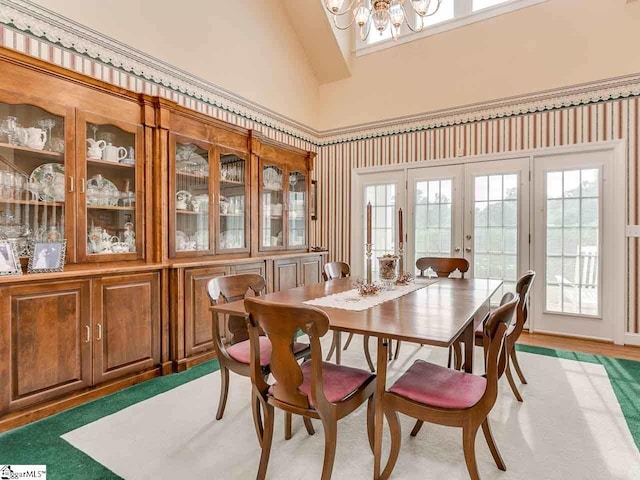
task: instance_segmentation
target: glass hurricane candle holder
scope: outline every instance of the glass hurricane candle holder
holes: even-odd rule
[[[379,275],[384,284],[387,289],[393,289],[395,284],[396,274],[399,257],[395,255],[387,254],[377,258],[379,263]]]

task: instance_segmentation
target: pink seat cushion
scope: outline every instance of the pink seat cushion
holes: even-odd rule
[[[227,348],[227,352],[231,358],[241,363],[250,364],[250,341],[247,340],[233,345]],[[269,365],[271,358],[272,346],[270,340],[264,336],[259,336],[260,350],[260,365],[265,366]],[[293,350],[294,354],[299,353],[310,347],[307,344],[295,342],[293,345]]]
[[[417,360],[394,384],[389,391],[395,394],[425,405],[446,409],[464,409],[473,406],[480,400],[486,389],[486,378],[454,370],[423,361]]]
[[[325,396],[329,402],[336,403],[346,400],[349,396],[355,392],[368,380],[375,375],[367,371],[355,368],[323,362],[322,376]],[[311,361],[306,361],[300,366],[303,374],[303,382],[298,389],[308,396],[311,406],[313,406],[311,392]]]

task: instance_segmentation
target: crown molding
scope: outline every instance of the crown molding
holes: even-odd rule
[[[602,102],[640,96],[640,73],[634,74],[469,105],[434,111],[323,131],[319,131],[281,115],[209,82],[177,68],[27,0],[0,0],[0,23],[26,34],[56,45],[67,50],[126,72],[162,87],[242,117],[318,147],[466,124]]]

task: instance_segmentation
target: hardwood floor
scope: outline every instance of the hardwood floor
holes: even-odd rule
[[[615,345],[612,343],[575,338],[565,337],[547,334],[531,333],[524,331],[518,341],[520,344],[559,349],[626,359],[640,361],[640,347]]]

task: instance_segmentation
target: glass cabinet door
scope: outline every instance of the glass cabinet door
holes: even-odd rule
[[[83,134],[84,162],[82,166],[81,191],[84,195],[85,222],[86,258],[93,261],[105,261],[142,258],[142,205],[139,205],[139,191],[142,187],[143,165],[144,161],[141,147],[142,139],[142,129],[133,125],[127,125],[89,114],[80,114],[79,119]]]
[[[288,173],[288,208],[287,212],[288,222],[288,246],[291,248],[304,248],[307,244],[307,236],[306,232],[307,224],[307,188],[306,175],[300,172],[294,171]]]
[[[210,209],[212,194],[210,175],[210,145],[184,138],[173,136],[172,147],[174,158],[173,187],[170,193],[171,210],[174,220],[171,236],[170,248],[172,256],[183,256],[213,254],[213,250],[211,214]]]
[[[260,242],[262,249],[280,249],[284,248],[284,170],[280,167],[273,165],[261,164],[260,195]]]
[[[221,153],[219,163],[219,227],[218,250],[246,251],[247,247],[246,231],[248,226],[246,208],[248,176],[246,159],[232,153]]]
[[[34,105],[4,103],[0,97],[0,240],[10,242],[15,248],[15,253],[22,258],[28,255],[28,247],[32,241],[60,241],[72,237],[73,217],[65,218],[68,214],[67,179],[64,160],[68,157],[65,135],[67,125],[66,108],[56,107],[47,110]],[[4,246],[0,251],[0,274],[7,272],[13,258]],[[72,155],[68,164],[73,165]],[[57,110],[57,115],[51,111]]]

